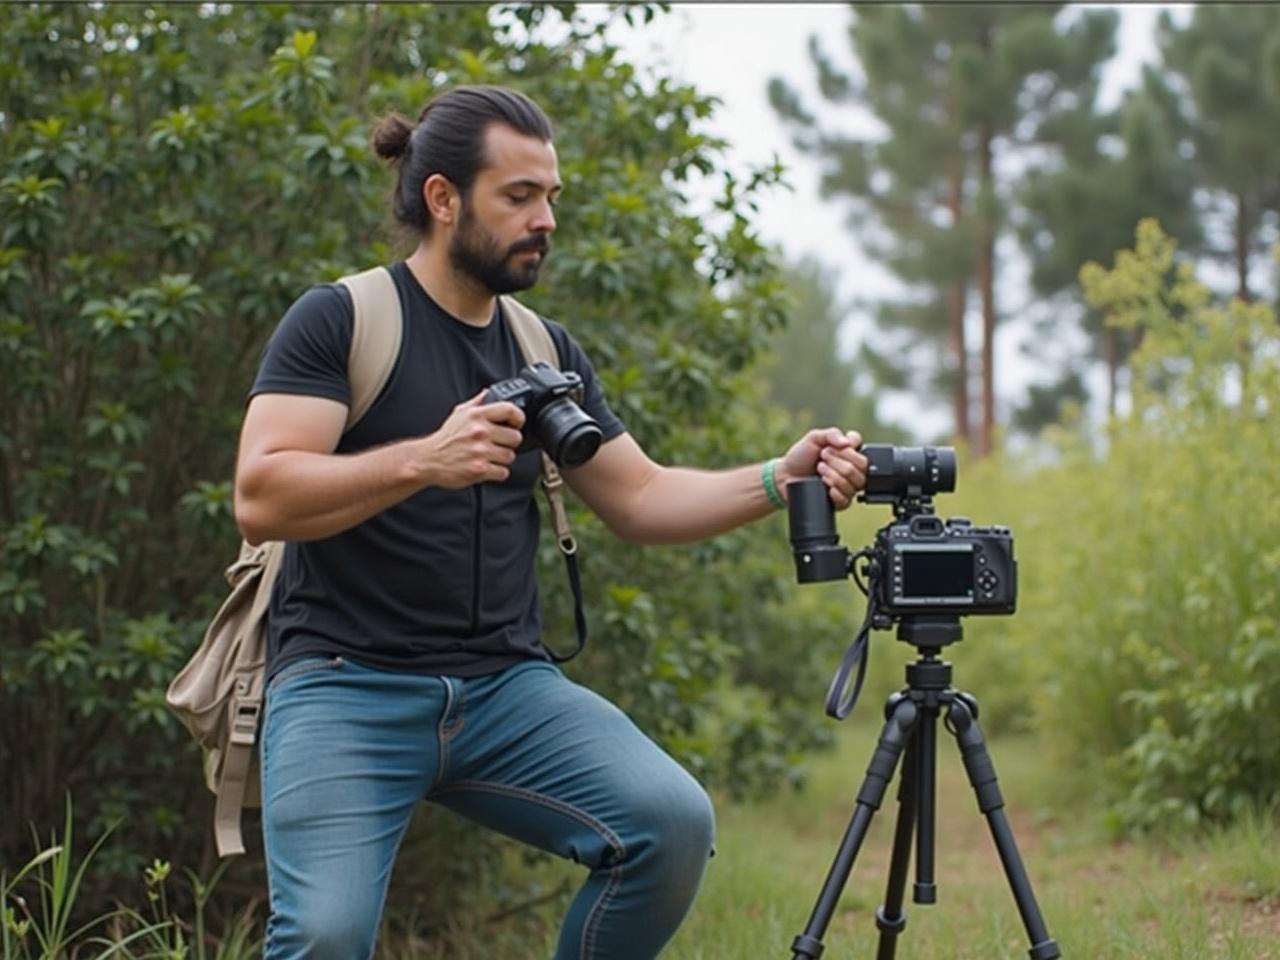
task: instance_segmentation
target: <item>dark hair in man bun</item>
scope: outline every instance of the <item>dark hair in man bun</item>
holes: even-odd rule
[[[494,86],[457,86],[437,96],[423,108],[416,126],[396,113],[381,119],[373,135],[373,147],[380,157],[399,162],[399,172],[392,205],[397,222],[422,235],[430,232],[431,220],[423,196],[423,185],[430,176],[440,173],[466,195],[486,162],[483,152],[485,131],[493,123],[506,124],[519,133],[549,142],[552,138],[552,127],[545,113],[526,95],[510,88]]]
[[[409,141],[414,129],[411,121],[396,112],[385,117],[378,123],[372,137],[374,149],[380,157],[390,160],[397,160],[404,156],[408,148]]]

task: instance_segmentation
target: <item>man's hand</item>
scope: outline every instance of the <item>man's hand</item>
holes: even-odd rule
[[[507,479],[522,438],[521,429],[525,421],[524,413],[518,406],[508,402],[486,404],[482,401],[487,390],[456,406],[438,430],[423,439],[422,457],[430,466],[433,485],[451,489],[461,489],[481,482],[501,482]]]
[[[862,436],[856,431],[843,432],[835,427],[810,431],[794,444],[775,468],[777,485],[785,499],[787,482],[815,475],[820,476],[827,485],[829,495],[836,509],[846,509],[853,501],[855,494],[865,488],[868,459],[857,450],[862,444]]]

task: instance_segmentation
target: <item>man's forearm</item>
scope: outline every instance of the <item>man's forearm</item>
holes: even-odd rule
[[[262,455],[252,470],[237,478],[236,517],[243,535],[254,544],[266,540],[313,540],[335,535],[356,525],[412,495],[431,482],[429,466],[422,455],[422,440],[406,440],[354,454],[325,454],[291,450]]]
[[[757,464],[720,471],[707,471],[677,467],[661,467],[654,471],[637,493],[634,502],[628,511],[625,526],[617,532],[631,542],[656,545],[692,542],[716,536],[763,517],[774,511],[762,482],[762,464]],[[779,461],[775,468],[777,488],[781,491],[785,481]]]

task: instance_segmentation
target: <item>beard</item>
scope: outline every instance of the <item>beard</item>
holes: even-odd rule
[[[464,202],[457,232],[451,241],[448,253],[451,264],[458,270],[495,295],[507,294],[531,288],[537,281],[540,267],[550,247],[549,238],[544,234],[536,234],[513,243],[504,250],[498,239],[477,221],[468,207]],[[536,251],[543,256],[531,261],[512,262],[514,257],[528,251]]]

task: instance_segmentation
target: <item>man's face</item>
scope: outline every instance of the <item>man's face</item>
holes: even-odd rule
[[[453,266],[496,295],[528,289],[536,282],[541,265],[550,248],[550,236],[556,225],[552,208],[561,188],[555,151],[551,144],[516,132],[504,124],[491,124],[486,133],[485,163],[467,195],[462,196],[458,223],[449,245],[449,257]]]

